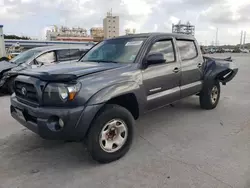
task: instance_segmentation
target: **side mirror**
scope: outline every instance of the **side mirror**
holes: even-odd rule
[[[37,65],[36,63],[37,67],[40,67],[44,65],[44,63],[40,61],[37,61]]]
[[[35,59],[34,58],[33,63],[31,66],[33,68],[37,68],[42,66],[43,64],[43,62],[38,61]]]
[[[147,59],[147,63],[148,65],[159,64],[165,63],[166,61],[163,54],[158,52],[154,53],[151,53],[147,56],[146,61]]]

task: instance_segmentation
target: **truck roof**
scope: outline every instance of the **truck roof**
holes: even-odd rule
[[[61,46],[53,45],[53,46],[37,47],[31,49],[38,49],[42,51],[51,50],[62,50],[66,49],[64,50],[71,49],[79,49],[83,50],[86,49],[90,49],[91,47],[86,46],[82,46],[76,45],[78,46],[74,45],[66,46]]]
[[[116,37],[117,38],[131,38],[144,37],[148,37],[146,38],[151,37],[160,36],[173,37],[179,39],[194,40],[195,40],[195,37],[191,35],[180,34],[174,33],[170,33],[158,32],[155,32],[151,33],[144,33],[136,34],[132,34]]]

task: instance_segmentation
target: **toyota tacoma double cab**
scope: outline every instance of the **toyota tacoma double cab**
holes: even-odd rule
[[[220,82],[224,85],[235,77],[238,70],[231,58],[223,59],[203,57],[197,42],[193,36],[169,33],[147,33],[123,36],[105,40],[95,45],[83,56],[79,62],[53,65],[48,67],[42,67],[19,72],[14,82],[14,93],[11,97],[11,115],[20,123],[45,139],[51,139],[77,141],[83,141],[94,160],[103,163],[111,162],[124,156],[130,148],[133,138],[135,121],[142,114],[167,105],[186,97],[193,95],[199,96],[201,109],[212,109],[217,106],[220,96]]]

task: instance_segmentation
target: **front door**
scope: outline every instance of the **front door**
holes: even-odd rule
[[[180,68],[180,62],[177,61],[176,55],[176,51],[173,44],[174,43],[173,39],[160,39],[155,41],[148,52],[146,56],[153,52],[158,52],[163,53],[166,62],[161,64],[149,65],[146,69],[142,71],[143,77],[143,83],[145,91],[147,97],[147,101],[146,110],[151,110],[156,108],[161,107],[172,102],[180,99],[180,79],[181,75]]]

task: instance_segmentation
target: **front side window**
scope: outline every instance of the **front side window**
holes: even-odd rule
[[[167,62],[171,62],[175,61],[175,55],[172,41],[170,40],[166,40],[162,41],[159,41],[153,44],[153,45],[150,50],[149,54],[152,53],[157,53],[155,52],[161,53],[163,54],[166,61]]]
[[[114,39],[106,40],[98,44],[89,51],[81,60],[82,61],[106,62],[125,63],[133,63],[142,45],[146,38],[118,38]]]
[[[177,40],[177,47],[178,47],[180,52],[181,58],[183,61],[195,58],[198,54],[194,41],[184,40]]]
[[[44,65],[49,64],[50,64],[56,61],[56,58],[55,53],[53,50],[52,52],[48,52],[39,56],[40,57],[36,58],[36,62],[46,64]]]

